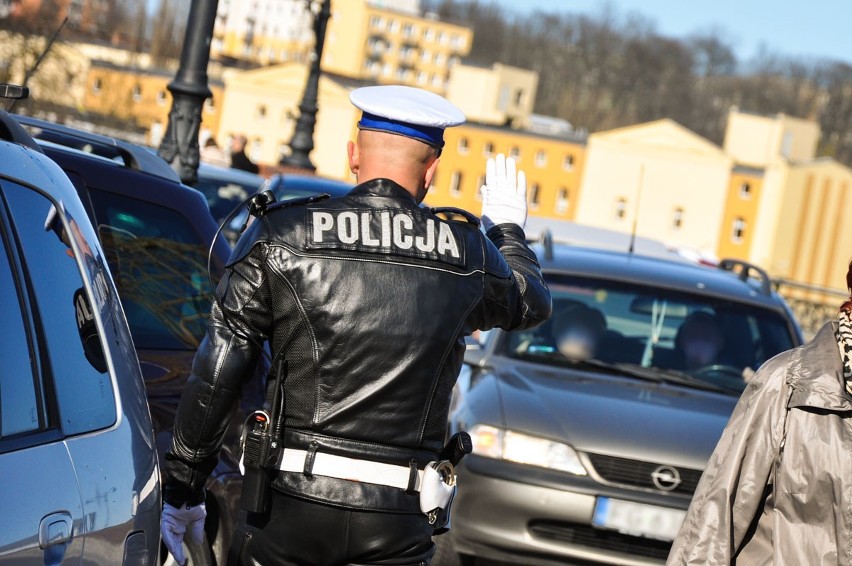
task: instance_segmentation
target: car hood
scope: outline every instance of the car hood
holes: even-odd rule
[[[657,383],[633,378],[544,366],[537,364],[507,360],[502,370],[495,373],[505,428],[539,436],[563,440],[580,451],[662,463],[703,470],[739,397],[694,389],[675,384]]]

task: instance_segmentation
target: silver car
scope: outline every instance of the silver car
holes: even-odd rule
[[[458,489],[449,533],[434,538],[439,550],[433,565],[469,563],[473,557],[524,564],[656,564],[664,562],[703,469],[751,373],[771,356],[801,343],[801,333],[784,301],[774,293],[764,272],[743,262],[724,261],[720,269],[620,252],[556,246],[538,251],[552,293],[554,312],[550,320],[535,329],[508,333],[497,329],[481,337],[481,347],[470,348],[455,393],[449,432],[467,430],[473,439],[473,452],[458,466]]]
[[[58,564],[114,564],[151,565],[159,563],[160,480],[152,425],[142,377],[127,323],[95,232],[70,180],[8,115],[0,111],[0,318],[4,330],[0,342],[0,553],[0,562]]]

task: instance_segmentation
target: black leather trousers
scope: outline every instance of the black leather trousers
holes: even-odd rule
[[[424,514],[402,514],[339,508],[287,495],[272,489],[271,509],[265,514],[242,514],[235,532],[229,558],[229,566],[363,566],[372,565],[427,566],[435,550],[431,538],[433,530]]]

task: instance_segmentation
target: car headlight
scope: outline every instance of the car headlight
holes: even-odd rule
[[[576,475],[588,475],[574,448],[565,444],[487,425],[476,425],[470,431],[473,447],[473,453],[482,456],[563,471]]]

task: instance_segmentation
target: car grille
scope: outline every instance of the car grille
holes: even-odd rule
[[[546,521],[533,521],[528,527],[531,534],[542,539],[610,551],[633,556],[639,556],[664,560],[668,557],[671,546],[671,542],[650,539],[622,534],[617,532],[597,529],[586,525]]]
[[[673,493],[690,494],[694,492],[702,473],[698,470],[677,467],[673,467],[679,474],[681,482],[677,487],[671,490],[663,490],[655,484],[652,476],[661,466],[660,464],[595,454],[587,454],[594,469],[603,479],[610,483],[633,487],[652,489]]]

